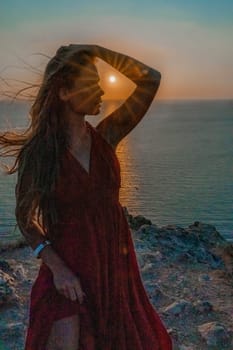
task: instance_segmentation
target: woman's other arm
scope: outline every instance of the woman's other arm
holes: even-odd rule
[[[54,284],[56,288],[59,292],[72,300],[76,300],[78,296],[80,302],[82,303],[84,294],[81,287],[79,278],[74,274],[66,264],[60,257],[52,247],[52,245],[46,245],[43,249],[39,254],[39,256],[42,260],[49,268],[53,274],[53,278]],[[28,188],[30,183],[30,176],[24,176],[20,188],[16,184],[16,219],[20,230],[26,240],[33,250],[41,243],[45,241],[46,237],[44,232],[41,227],[36,220],[37,219],[33,219],[28,223],[27,219],[30,208],[28,204],[26,204],[19,206],[23,195]]]

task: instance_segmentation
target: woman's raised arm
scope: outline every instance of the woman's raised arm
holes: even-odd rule
[[[120,141],[138,124],[145,114],[151,104],[160,84],[161,76],[160,72],[129,56],[97,46],[96,49],[96,55],[112,66],[127,77],[136,84],[135,90],[121,106],[100,122],[97,126],[97,128],[103,135],[111,145],[115,148]]]

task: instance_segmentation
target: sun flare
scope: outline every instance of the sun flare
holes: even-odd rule
[[[109,78],[109,82],[111,83],[115,83],[116,81],[116,77],[114,75],[110,75]]]

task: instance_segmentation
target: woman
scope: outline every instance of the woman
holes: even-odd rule
[[[172,342],[161,320],[150,302],[142,283],[129,227],[119,200],[120,176],[120,165],[115,153],[117,145],[140,121],[149,107],[158,89],[161,77],[159,72],[128,56],[94,45],[70,45],[61,47],[47,65],[39,92],[31,109],[31,124],[23,135],[6,133],[0,137],[2,147],[9,150],[12,145],[17,156],[15,165],[9,173],[18,170],[18,180],[16,188],[16,216],[19,227],[37,257],[42,259],[40,269],[31,291],[29,324],[26,337],[25,350],[54,350],[58,349],[77,350],[172,350]],[[131,96],[116,110],[98,123],[95,128],[84,119],[86,115],[98,115],[100,108],[101,98],[104,93],[99,84],[99,77],[94,61],[95,56],[102,59],[134,82],[137,86]]]

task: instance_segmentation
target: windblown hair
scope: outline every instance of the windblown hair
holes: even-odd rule
[[[61,114],[63,103],[60,99],[58,94],[61,87],[72,88],[74,80],[79,75],[80,71],[87,63],[94,62],[94,58],[89,53],[85,52],[74,53],[67,60],[67,47],[62,47],[57,50],[56,54],[47,64],[40,87],[29,112],[30,118],[30,123],[28,128],[24,132],[20,133],[13,131],[0,132],[0,156],[5,157],[11,156],[16,158],[13,166],[6,171],[7,174],[12,174],[18,171],[18,176],[16,188],[16,217],[22,207],[27,209],[26,229],[31,223],[35,218],[47,234],[49,226],[57,221],[57,215],[54,202],[51,195],[55,187],[58,176],[62,153],[68,145],[68,138],[66,132],[65,117]]]

